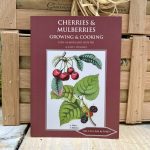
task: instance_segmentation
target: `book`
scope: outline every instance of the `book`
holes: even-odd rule
[[[76,17],[66,16],[62,17],[52,16],[35,16],[31,18],[31,95],[31,135],[34,137],[79,137],[110,138],[119,138],[119,116],[120,94],[120,70],[121,36],[121,17],[86,17],[80,16]]]

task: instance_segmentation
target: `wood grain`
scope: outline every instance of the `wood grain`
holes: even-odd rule
[[[44,10],[26,9],[17,9],[17,29],[24,29],[29,30],[30,28],[30,17],[33,16],[69,16],[72,14],[68,11],[52,11]],[[121,14],[117,15],[117,16],[121,16],[122,18],[122,33],[127,33],[128,29],[128,15],[126,14],[119,15]]]
[[[70,12],[68,11],[56,11],[42,10],[22,9],[17,9],[17,27],[15,28],[19,29],[23,29],[27,30],[25,29],[30,29],[30,17],[33,16],[70,16]]]
[[[145,30],[145,34],[146,34],[150,35],[150,15],[147,15],[146,18]]]
[[[21,36],[21,34],[19,39],[20,45],[20,56],[30,56],[30,35],[27,36],[29,37]],[[122,42],[121,45],[121,58],[125,58],[130,59],[131,57],[132,45],[132,41],[134,40],[130,39],[122,39],[121,42]],[[148,46],[147,51],[147,56],[149,60],[150,58],[150,40],[147,41]]]
[[[145,102],[150,102],[150,90],[145,90],[144,99]]]
[[[26,104],[20,103],[20,123],[30,123],[30,104]]]
[[[54,11],[44,10],[26,9],[17,9],[17,24],[16,22],[17,29],[30,30],[30,17],[33,16],[69,16],[71,15],[69,11]],[[125,34],[132,34],[130,33],[139,34],[150,34],[150,15],[146,15],[144,14],[145,21],[145,25],[144,25],[137,15],[133,15],[136,16],[134,20],[138,20],[136,21],[131,20],[132,16],[130,16],[130,21],[131,19],[130,26],[130,30],[129,27],[129,15],[127,14],[116,14],[113,16],[121,16],[122,18],[122,33]],[[140,23],[134,24],[132,23],[137,22],[140,20]],[[143,28],[138,31],[137,28]],[[143,15],[139,14],[140,16],[142,19],[142,16]],[[134,26],[135,24],[135,28],[134,30]],[[144,8],[143,4],[142,7]],[[134,12],[133,14],[135,14]],[[143,31],[140,31],[141,30]],[[134,32],[135,31],[137,32]]]
[[[16,0],[0,0],[0,29],[16,29]]]
[[[20,60],[20,69],[30,69],[30,56],[29,58],[30,54],[30,37],[28,37],[20,36],[19,41],[20,39],[20,57],[21,55]],[[121,58],[131,58],[131,54],[132,40],[130,39],[122,39],[122,45]],[[129,71],[130,66],[129,66],[130,64],[130,62],[127,66],[126,64],[122,66],[121,65],[121,70],[124,71]]]
[[[30,88],[30,70],[28,69],[20,69],[20,74],[19,72],[20,76],[20,88]],[[129,76],[129,72],[121,72],[121,89],[128,89],[128,84]]]
[[[20,106],[20,122],[23,123],[29,123],[30,121],[30,104],[21,103]],[[126,115],[126,103],[120,103],[120,122],[121,122],[125,121]]]
[[[127,114],[126,123],[134,124],[142,121],[142,105],[144,101],[144,91],[146,88],[146,84],[148,83],[150,83],[149,80],[150,74],[148,73],[146,73],[147,63],[147,44],[145,41],[148,39],[144,36],[134,36],[133,39],[132,53],[130,74],[129,87],[128,103],[127,108]],[[149,84],[147,85],[149,89]],[[148,80],[147,78],[148,76]]]
[[[20,9],[34,9],[49,10],[66,10],[70,11],[72,2],[72,0],[17,0],[17,8]]]
[[[20,76],[20,88],[30,88],[30,69],[20,69],[20,74],[19,72]],[[124,72],[126,71],[122,72],[121,73],[121,78],[120,89],[129,89],[129,72]],[[146,85],[145,89],[150,89],[150,72],[148,72],[146,73],[145,82]]]
[[[71,10],[71,6],[72,0],[17,0],[17,9],[39,9],[44,10],[42,9],[47,10],[47,9],[50,10],[66,10],[70,11]],[[130,2],[126,2],[126,3],[119,4],[117,7],[118,11],[118,13],[123,14],[129,14],[130,6]],[[146,14],[150,14],[150,1],[147,2]],[[105,11],[112,12],[112,9],[109,9]],[[51,5],[46,6],[49,2]]]
[[[27,88],[23,89],[21,87],[20,92],[20,103],[30,103],[31,102],[30,98],[31,94],[30,89]],[[128,90],[120,90],[120,102],[122,103],[126,103],[128,98]],[[150,102],[150,90],[145,90],[144,97],[144,102]]]
[[[20,69],[20,73],[19,71],[20,77],[20,88],[30,88],[30,70],[28,69]]]
[[[145,102],[144,104],[143,102],[142,111],[143,109],[142,114],[142,120],[145,121],[150,121],[150,102]]]
[[[23,88],[25,89],[21,88],[20,91],[20,103],[30,103],[31,101],[31,91],[30,93],[31,89],[25,88]]]
[[[20,122],[23,123],[29,123],[30,121],[30,104],[21,103],[20,106]],[[142,107],[142,121],[150,121],[150,117],[149,119],[150,113],[150,108],[149,110],[150,106],[150,102],[145,102],[141,105]],[[120,103],[120,122],[125,122],[126,118],[127,108],[127,103]]]
[[[21,88],[20,91],[20,103],[31,103],[31,97],[30,99],[31,94],[30,89],[26,88]],[[128,96],[128,90],[120,90],[120,102],[125,103],[127,102]],[[147,94],[145,94],[147,99],[144,101],[148,100],[146,101],[150,101],[150,91],[144,92]]]
[[[20,121],[19,120],[19,35],[18,31],[3,31],[1,35],[2,43],[2,83],[3,81],[2,88],[2,93],[3,111],[3,121],[4,125],[18,125]]]
[[[130,1],[130,6],[129,21],[129,27],[128,32],[130,33],[143,34],[145,33],[146,17],[146,12],[147,0],[142,0],[142,4],[141,5],[141,0],[134,0]]]

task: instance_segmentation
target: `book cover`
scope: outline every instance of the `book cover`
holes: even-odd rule
[[[120,62],[121,40],[121,17],[84,17],[80,16],[76,17],[64,16],[66,17],[46,16],[42,17],[36,16],[31,18],[31,84],[31,135],[35,137],[83,137],[106,138],[118,138],[119,134],[119,125],[120,83]]]

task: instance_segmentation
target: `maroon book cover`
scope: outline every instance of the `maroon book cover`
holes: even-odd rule
[[[119,124],[120,84],[120,63],[121,41],[121,17],[83,17],[81,16],[77,17],[63,16],[65,17],[47,16],[41,17],[39,16],[31,17],[31,62],[32,66],[31,73],[31,135],[35,137],[79,137],[110,138],[119,138]]]

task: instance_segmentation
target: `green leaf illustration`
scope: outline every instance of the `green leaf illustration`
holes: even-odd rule
[[[71,121],[76,119],[80,119],[83,114],[81,109],[79,105],[77,104],[79,103],[73,103],[65,101],[61,104],[59,111],[60,125],[66,124],[67,123]]]
[[[78,95],[79,96],[86,96],[84,97],[88,100],[95,100],[97,97],[99,93],[99,81],[98,76],[100,75],[89,75],[91,76],[87,76],[83,78],[76,83],[74,87],[74,94]]]
[[[61,60],[61,56],[55,56],[52,61],[53,66],[56,67],[57,65]]]
[[[86,63],[91,63],[97,67],[97,68],[101,69],[102,68],[102,64],[101,60],[94,55],[92,54],[82,54],[84,55],[80,55],[79,58],[83,61],[88,62]]]
[[[76,61],[77,67],[78,69],[82,71],[83,69],[83,63],[81,59],[77,56],[73,56],[74,60]]]
[[[61,80],[59,79],[53,78],[51,85],[52,90],[56,95],[61,96],[63,92],[63,84]]]
[[[74,89],[73,86],[69,85],[64,85],[63,88],[63,92],[62,97],[63,95],[64,100],[71,102],[75,102],[76,100],[74,96],[73,97],[74,93]]]
[[[74,103],[76,100],[76,98],[74,96],[74,90],[73,86],[69,85],[64,85],[63,88],[63,92],[61,96],[57,95],[52,91],[51,92],[51,99],[62,99],[66,101]]]
[[[61,96],[56,95],[52,90],[51,92],[51,99],[61,99],[63,97]]]

